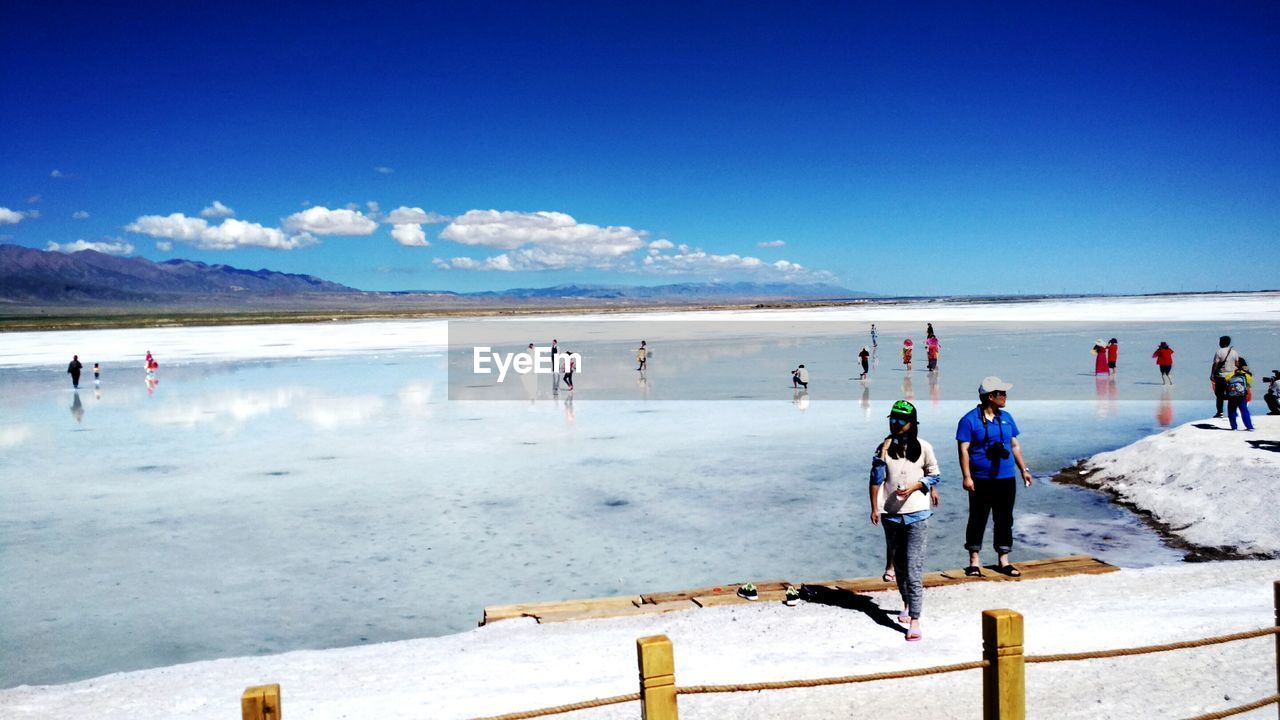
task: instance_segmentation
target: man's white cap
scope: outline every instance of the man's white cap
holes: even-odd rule
[[[1002,381],[999,377],[993,376],[987,376],[982,380],[978,390],[980,395],[985,395],[994,391],[1007,391],[1013,388],[1013,384]]]

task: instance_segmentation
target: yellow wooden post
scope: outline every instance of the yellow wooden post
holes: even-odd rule
[[[1023,653],[1023,618],[1021,614],[1008,609],[984,610],[982,617],[984,659],[990,664],[984,669],[983,720],[1025,720],[1025,665]]]
[[[664,634],[639,638],[637,642],[641,703],[641,720],[678,720],[678,711],[674,672],[674,664],[672,643]]]
[[[280,689],[280,684],[267,685],[250,687],[244,691],[241,702],[242,710],[242,720],[280,720],[281,716]]]

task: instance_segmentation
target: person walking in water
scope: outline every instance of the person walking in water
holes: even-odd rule
[[[1109,369],[1107,363],[1107,351],[1106,344],[1101,339],[1097,339],[1093,347],[1092,352],[1095,358],[1095,363],[1094,374],[1109,374]]]
[[[1116,370],[1118,359],[1118,339],[1113,337],[1109,341],[1107,347],[1107,360],[1109,375],[1113,376],[1116,374]]]
[[[901,349],[902,362],[908,372],[912,371],[913,342],[909,338],[904,340],[902,350]]]
[[[567,390],[571,391],[574,389],[573,380],[573,374],[576,369],[576,364],[572,351],[565,351],[566,358],[564,362],[565,372],[563,378]]]
[[[940,342],[937,337],[930,332],[926,340],[927,370],[930,372],[936,372],[938,368],[937,365],[940,354]]]
[[[1174,351],[1165,341],[1161,341],[1159,345],[1152,355],[1161,373],[1161,384],[1173,385],[1170,374],[1173,364]]]
[[[1220,347],[1214,354],[1211,364],[1210,380],[1215,394],[1215,404],[1216,410],[1214,418],[1224,418],[1223,410],[1224,404],[1227,398],[1227,380],[1234,373],[1239,356],[1232,346],[1230,336],[1220,336]]]
[[[878,335],[876,327],[874,323],[871,324],[870,335],[873,349],[878,347]]]
[[[960,419],[956,433],[960,469],[964,488],[969,494],[969,510],[965,546],[969,554],[969,565],[964,569],[967,576],[981,576],[980,552],[989,515],[994,517],[993,542],[997,555],[997,571],[1011,577],[1021,577],[1021,572],[1008,562],[1013,543],[1012,529],[1017,480],[1013,465],[1020,473],[1023,484],[1028,488],[1034,483],[1033,475],[1023,459],[1021,446],[1018,440],[1019,430],[1012,416],[1004,410],[1012,384],[1003,382],[999,377],[989,376],[982,380],[978,390],[980,404]]]
[[[889,417],[889,434],[879,445],[873,457],[870,478],[870,518],[873,525],[881,524],[893,559],[894,576],[904,605],[897,621],[909,625],[905,640],[918,641],[922,639],[920,623],[923,606],[923,576],[924,558],[927,547],[928,521],[932,514],[930,494],[941,478],[934,450],[929,443],[918,438],[918,422],[916,407],[905,399],[893,403]]]
[[[73,355],[73,359],[69,364],[66,372],[70,374],[73,388],[78,389],[81,372],[83,367],[82,363],[78,359],[78,355]]]
[[[864,346],[858,355],[861,366],[861,373],[859,377],[860,380],[864,380],[868,377],[870,352],[866,346]]]
[[[642,340],[637,351],[637,358],[638,364],[637,371],[644,371],[646,367],[647,357],[646,341]]]

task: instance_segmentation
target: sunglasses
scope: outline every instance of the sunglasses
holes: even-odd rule
[[[895,426],[899,426],[907,424],[911,421],[910,420],[899,418],[890,418],[890,424]]]
[[[998,391],[992,391],[988,394],[995,396],[1005,397],[1007,395],[1006,391],[1002,391],[996,390]]]

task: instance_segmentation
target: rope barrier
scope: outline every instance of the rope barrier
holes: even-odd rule
[[[1280,630],[1280,626],[1189,641],[1158,645],[1102,651],[1044,655],[1024,656],[1027,664],[1110,658],[1155,653],[1181,649],[1188,649],[1277,634]]]
[[[596,699],[569,704],[528,711],[524,711],[475,719],[478,720],[525,720],[576,711],[635,701],[640,701],[640,693],[632,693],[630,694]]]
[[[816,687],[918,677],[987,668],[990,663],[986,660],[906,670],[826,678],[723,685],[705,685],[677,687],[676,694],[681,695],[745,692]],[[1123,657],[1208,646],[1241,640],[1280,634],[1279,626],[1190,641],[1105,651],[1025,656],[1024,661],[1029,664]],[[524,720],[640,700],[640,693],[628,694],[533,710],[475,719],[477,720]],[[1280,701],[1280,693],[1249,704],[1190,718],[1187,720],[1217,720],[1257,709]]]
[[[706,685],[677,687],[676,691],[678,695],[742,692],[783,689],[814,687],[916,677],[986,668],[990,663],[983,660],[957,664],[907,670],[827,678],[724,685]]]
[[[1219,711],[1209,713],[1186,719],[1188,720],[1218,720],[1247,712],[1280,702],[1280,692],[1254,702]]]

